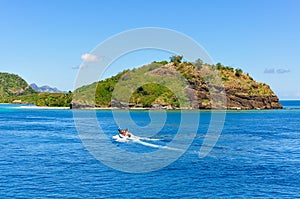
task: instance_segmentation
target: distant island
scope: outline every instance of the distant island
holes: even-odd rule
[[[47,85],[39,86],[37,84],[33,83],[29,85],[32,89],[38,92],[42,92],[55,93],[67,93],[64,91],[62,91],[58,89],[55,87],[51,87]]]
[[[182,56],[174,56],[168,61],[153,62],[136,69],[126,70],[110,78],[81,87],[72,92],[65,93],[57,92],[53,93],[36,91],[26,81],[17,75],[6,73],[0,73],[0,103],[17,103],[34,104],[38,106],[81,108],[135,108],[158,109],[182,109],[188,107],[194,109],[210,109],[215,108],[211,101],[211,89],[222,89],[226,94],[226,103],[224,109],[278,109],[282,108],[278,98],[268,85],[257,82],[248,74],[243,73],[242,69],[235,69],[218,63],[215,65],[204,64],[199,58],[194,63],[190,62],[182,61]],[[140,86],[134,90],[128,86],[134,84],[140,79],[144,78],[144,74],[168,81],[167,78],[177,73],[180,74],[187,82],[188,87],[185,87],[182,96],[177,96],[168,88],[162,85],[155,83],[150,83]],[[213,76],[206,71],[215,71],[220,75],[221,87],[214,83]],[[113,95],[114,88],[118,83],[124,86],[119,98]],[[122,101],[122,92],[125,96],[128,92],[132,94],[128,101]],[[191,93],[195,94],[194,100],[189,101],[188,97]],[[187,103],[184,105],[180,104],[180,98]]]
[[[28,83],[24,79],[19,76],[15,74],[4,73],[0,73],[0,103],[5,103],[28,104],[34,104],[38,106],[59,107],[70,107],[72,99],[72,92],[64,93],[60,93],[38,92],[28,85]]]

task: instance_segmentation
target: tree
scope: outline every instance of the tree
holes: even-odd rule
[[[238,68],[235,70],[235,75],[238,77],[240,77],[243,73],[242,69]]]
[[[195,67],[199,70],[201,70],[203,63],[203,62],[199,57],[195,62]]]
[[[176,65],[182,62],[183,56],[176,55],[178,56],[175,55],[170,57],[170,61],[174,63]]]
[[[221,70],[223,67],[221,63],[217,63],[216,66],[218,70]]]

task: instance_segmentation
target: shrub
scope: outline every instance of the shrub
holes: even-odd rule
[[[243,73],[242,69],[238,68],[235,70],[235,75],[238,77],[240,77]]]
[[[221,63],[217,63],[216,66],[218,70],[220,70],[224,68]]]
[[[182,62],[183,56],[178,56],[180,55],[174,56],[176,55],[170,57],[170,61],[174,63],[176,65]]]
[[[196,60],[194,66],[195,64],[195,67],[199,70],[201,70],[203,63],[203,62],[200,58]]]
[[[222,81],[224,81],[224,82],[229,80],[229,78],[227,77],[222,77]]]

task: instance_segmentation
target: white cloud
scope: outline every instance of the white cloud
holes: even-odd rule
[[[81,54],[81,59],[86,62],[97,62],[101,61],[101,58],[95,55],[86,53],[82,55]]]

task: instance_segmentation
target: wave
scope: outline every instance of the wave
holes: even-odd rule
[[[139,136],[139,140],[153,141],[160,141],[160,139],[154,138],[140,137]]]
[[[174,148],[162,145],[158,145],[146,142],[139,140],[138,140],[134,143],[136,143],[146,146],[154,148],[158,148],[170,150],[181,151],[183,150],[176,148]]]
[[[117,142],[132,142],[143,145],[144,146],[155,148],[165,149],[170,150],[178,151],[182,151],[182,149],[175,148],[162,145],[155,144],[147,142],[144,141],[160,141],[160,139],[151,138],[141,137],[134,136],[130,137],[121,137],[118,135],[112,136],[112,138]]]

